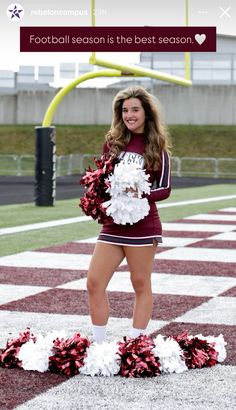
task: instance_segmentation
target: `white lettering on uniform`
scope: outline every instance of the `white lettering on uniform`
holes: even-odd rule
[[[144,166],[144,160],[143,156],[137,153],[133,152],[121,152],[121,153],[119,157],[126,164],[134,164],[138,166],[139,168],[143,168]]]

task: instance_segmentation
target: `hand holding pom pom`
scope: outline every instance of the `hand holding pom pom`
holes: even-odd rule
[[[148,181],[149,177],[144,170],[133,165],[121,162],[116,164],[114,168],[114,172],[108,178],[109,186],[107,190],[110,194],[112,198],[115,198],[126,193],[130,193],[130,196],[134,196],[137,193],[138,198],[141,198],[143,193],[147,194],[150,193],[150,184]]]
[[[111,157],[106,156],[108,155],[104,155],[99,159],[93,159],[97,167],[95,170],[90,167],[86,170],[85,175],[81,179],[80,184],[84,186],[86,189],[84,196],[80,200],[79,206],[80,206],[86,215],[91,216],[94,220],[98,220],[98,223],[112,222],[112,219],[106,215],[106,212],[102,205],[103,202],[109,200],[110,196],[107,192],[108,184],[107,179],[113,171],[115,165],[118,161],[118,159]]]
[[[141,169],[136,167],[136,165],[131,165],[121,162],[116,158],[108,157],[104,155],[99,159],[94,160],[97,167],[96,171],[89,167],[84,175],[81,179],[81,184],[86,187],[86,191],[84,195],[80,200],[79,206],[83,209],[84,213],[96,220],[97,219],[99,223],[114,222],[117,224],[134,224],[148,215],[150,207],[147,199],[142,197],[145,194],[150,194],[150,189],[149,176]]]
[[[102,204],[102,206],[106,208],[106,214],[112,217],[114,222],[117,224],[125,225],[128,223],[132,225],[142,219],[148,215],[150,207],[146,198],[138,198],[127,195],[121,195]]]
[[[131,165],[121,162],[115,166],[114,171],[108,178],[109,187],[107,188],[107,192],[111,195],[111,199],[103,203],[102,205],[106,210],[106,214],[112,217],[114,222],[117,224],[134,224],[148,215],[150,207],[146,198],[142,198],[142,195],[150,193],[150,184],[148,181],[148,176],[143,169],[137,169],[135,165]]]

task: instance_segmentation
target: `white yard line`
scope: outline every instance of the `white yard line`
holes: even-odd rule
[[[59,226],[87,221],[91,221],[93,219],[87,216],[81,216],[79,217],[69,218],[38,223],[24,225],[13,227],[0,229],[0,236],[28,231],[42,229]],[[158,204],[158,209],[165,208],[169,208],[177,206],[189,205],[194,204],[211,202],[232,199],[236,198],[236,195],[228,195],[226,196],[214,197],[197,199],[193,200],[189,200],[176,202],[172,202],[165,204]]]
[[[207,239],[209,240],[217,240],[232,241],[236,241],[236,232],[222,232],[224,233],[217,234]]]
[[[163,230],[168,231],[175,231],[192,232],[194,237],[194,232],[219,232],[217,233],[234,231],[236,228],[236,224],[208,224],[207,221],[205,222],[200,224],[194,223],[190,223],[172,222],[174,223],[169,222],[165,223],[165,222],[162,224]]]
[[[18,267],[41,268],[55,269],[78,270],[87,270],[91,259],[91,254],[77,254],[59,253],[47,252],[28,251],[6,256],[0,258],[0,266]],[[126,265],[126,260],[121,262],[121,266]]]
[[[91,218],[87,216],[79,216],[81,217],[76,217],[63,219],[44,222],[31,224],[23,225],[14,227],[4,228],[0,229],[0,236],[4,235],[17,233],[29,231],[33,230],[44,229],[46,228],[59,226],[71,224],[78,223],[91,220]]]
[[[178,261],[179,260],[183,261],[187,261],[191,264],[192,261],[207,262],[217,262],[232,263],[236,263],[236,254],[235,249],[220,249],[216,248],[184,247],[175,248],[159,253],[155,253],[155,259],[161,259]]]
[[[177,202],[168,203],[166,204],[162,204],[158,205],[158,208],[164,208],[178,206],[195,204],[202,203],[212,202],[225,200],[232,199],[236,198],[236,195],[228,195],[226,196],[214,197],[197,199],[193,200],[189,200]]]
[[[160,273],[154,273],[152,276],[152,288],[153,294],[158,294],[198,296],[202,296],[215,297],[236,285],[236,278],[224,277],[220,277],[193,275],[184,275]],[[132,284],[131,284],[129,272],[115,272],[110,281],[107,290],[113,292],[133,292]],[[86,278],[70,281],[57,287],[63,289],[82,290],[86,290]],[[5,285],[9,287],[8,293],[10,294],[12,285]]]
[[[226,212],[236,212],[236,207],[230,207],[222,209],[219,211]]]

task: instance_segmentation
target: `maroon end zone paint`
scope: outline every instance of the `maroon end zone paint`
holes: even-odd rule
[[[228,290],[219,295],[220,296],[232,297],[236,297],[236,286],[232,288],[231,288]]]
[[[163,230],[163,242],[165,239],[165,237],[172,237],[191,238],[207,238],[214,235],[215,235],[223,232],[212,232],[202,231],[204,232],[198,231],[193,231],[195,232],[189,231],[180,231],[182,230],[177,231],[173,231]]]
[[[172,221],[172,223],[176,223],[193,224],[197,224],[206,225],[210,224],[217,225],[235,225],[236,227],[236,222],[234,221],[217,220],[201,219],[193,219],[189,218],[187,219],[179,219]],[[193,233],[192,234],[193,236]]]
[[[207,239],[209,240],[204,240],[187,245],[185,246],[189,247],[193,247],[210,248],[229,249],[236,249],[236,240],[215,240]]]
[[[95,246],[95,244],[87,243],[83,243],[69,242],[61,245],[57,245],[38,249],[37,252],[61,253],[78,254],[92,254],[94,250]]]
[[[7,310],[14,311],[56,314],[75,315],[89,315],[87,291],[83,290],[65,289],[57,289],[53,288],[43,292],[1,305],[0,310]],[[153,308],[152,319],[157,320],[169,320],[174,319],[188,311],[197,307],[211,299],[210,297],[164,294],[153,294]],[[109,302],[110,306],[110,316],[117,318],[131,318],[133,312],[134,296],[134,292],[126,292],[108,291]]]
[[[87,273],[87,270],[54,269],[42,268],[16,267],[0,266],[0,284],[24,285],[37,286],[44,286],[51,287],[58,286],[71,281],[80,279],[86,277]]]
[[[21,369],[14,368],[12,369],[7,369],[1,368],[1,387],[2,395],[0,392],[0,408],[8,410],[13,409],[22,404],[45,392],[49,389],[54,387],[62,383],[68,379],[67,376],[54,374],[49,372],[43,373],[31,371],[24,371]]]

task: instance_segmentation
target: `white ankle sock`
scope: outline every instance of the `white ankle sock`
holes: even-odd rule
[[[102,326],[96,325],[92,325],[93,338],[95,342],[96,342],[100,344],[105,340],[106,334],[106,325]]]
[[[144,333],[145,329],[140,329],[132,327],[130,332],[130,336],[131,338],[135,338],[139,336]]]

